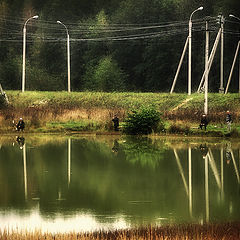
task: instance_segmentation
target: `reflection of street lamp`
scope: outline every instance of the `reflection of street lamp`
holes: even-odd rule
[[[199,8],[193,11],[190,16],[189,23],[189,37],[188,35],[189,41],[189,54],[188,58],[189,56],[188,69],[188,95],[191,95],[191,48],[192,43],[191,39],[192,35],[192,17],[194,13],[198,11],[203,10],[203,7],[199,7]]]
[[[31,17],[28,19],[26,21],[24,25],[23,32],[23,62],[22,77],[22,92],[26,91],[25,90],[25,65],[26,49],[26,26],[29,20],[33,19],[37,19],[38,17],[38,15],[34,15],[36,16]]]
[[[232,14],[229,14],[229,17],[232,17],[238,19],[240,22],[240,18],[239,18]]]
[[[236,19],[240,21],[240,18],[239,18],[232,14],[228,14],[230,15],[228,16]],[[239,94],[240,92],[240,60],[239,62]]]
[[[70,85],[70,47],[69,34],[68,30],[65,24],[64,24],[60,21],[58,21],[56,22],[62,25],[63,25],[66,30],[67,36],[67,57],[68,73],[68,92],[71,92]]]

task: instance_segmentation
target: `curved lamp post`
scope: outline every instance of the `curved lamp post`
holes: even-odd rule
[[[27,22],[24,23],[23,32],[23,59],[22,74],[22,92],[26,91],[25,90],[25,66],[26,50],[26,26],[28,22],[32,19],[37,19],[38,17],[38,15],[34,15],[36,16],[31,17],[25,21]]]
[[[188,35],[189,41],[189,54],[188,58],[189,56],[188,63],[188,95],[191,95],[191,56],[192,40],[191,41],[192,33],[192,17],[194,13],[198,11],[203,10],[203,7],[202,6],[192,12],[190,16],[189,23],[189,37]]]
[[[62,25],[63,25],[66,30],[67,36],[67,58],[68,74],[68,92],[71,92],[70,79],[70,46],[69,33],[67,28],[65,24],[64,24],[60,21],[58,21],[56,22]]]

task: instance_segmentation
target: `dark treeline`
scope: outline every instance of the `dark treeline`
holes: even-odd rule
[[[170,90],[188,33],[188,21],[191,13],[200,6],[204,7],[203,11],[198,11],[193,15],[192,44],[192,85],[193,91],[197,89],[204,70],[205,58],[205,24],[206,16],[209,16],[210,37],[210,50],[211,50],[219,28],[218,15],[222,14],[225,18],[224,29],[224,86],[226,84],[237,45],[240,38],[240,22],[235,18],[229,18],[230,13],[240,18],[240,0],[114,0],[71,0],[67,1],[59,0],[0,0],[0,83],[4,89],[21,89],[23,36],[23,26],[27,19],[35,15],[40,18],[30,20],[27,24],[26,77],[26,90],[67,90],[67,56],[66,33],[65,27],[57,23],[57,19],[65,24],[69,32],[71,51],[71,90],[76,91],[88,90],[107,91],[150,91],[161,92]],[[210,91],[217,91],[220,86],[220,42],[217,51],[210,74]],[[187,50],[175,90],[179,92],[187,92],[188,51]],[[233,74],[230,90],[234,92],[238,91],[238,72],[236,68]]]

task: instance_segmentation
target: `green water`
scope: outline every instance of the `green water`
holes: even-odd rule
[[[157,225],[187,223],[240,221],[240,181],[239,177],[240,163],[240,145],[236,142],[214,140],[208,141],[201,139],[180,139],[112,137],[102,136],[97,137],[89,136],[35,136],[24,135],[24,143],[19,144],[13,136],[2,136],[0,140],[0,228],[14,228],[31,230],[38,229],[55,232],[78,231],[90,231],[102,229],[114,229],[147,225]]]

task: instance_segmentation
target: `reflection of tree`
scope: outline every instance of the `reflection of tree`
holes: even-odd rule
[[[24,209],[38,203],[42,215],[46,217],[52,216],[54,219],[54,214],[67,214],[71,215],[81,211],[105,216],[119,214],[131,216],[139,216],[139,222],[143,219],[153,220],[157,216],[169,218],[169,211],[173,212],[174,220],[179,218],[188,219],[188,201],[174,156],[173,151],[165,146],[163,141],[146,138],[128,137],[124,141],[121,137],[115,141],[111,138],[106,140],[93,139],[83,138],[71,138],[71,181],[68,187],[68,152],[67,141],[59,142],[52,141],[47,144],[34,145],[34,149],[30,144],[27,150],[28,197],[28,203],[24,202],[24,192],[22,164],[22,151],[18,148],[8,147],[4,145],[0,151],[0,191],[5,193],[0,200],[0,208],[9,207]],[[200,212],[202,208],[203,184],[204,163],[199,148],[192,151],[193,193],[194,211]],[[236,207],[236,198],[232,193],[236,185],[230,183],[235,182],[235,175],[226,171],[225,176],[225,181],[229,181],[225,188],[226,196],[233,197],[233,203]],[[188,170],[187,163],[187,148],[181,148],[178,152],[184,174],[186,175]],[[218,193],[215,180],[209,177],[209,191],[213,197]],[[117,147],[117,154],[112,152],[112,147]],[[213,154],[216,157],[218,149],[214,149]],[[219,169],[218,161],[216,158],[216,167]],[[240,211],[236,210],[235,216]],[[212,208],[214,212],[218,210]]]
[[[163,146],[161,148],[153,143],[152,139],[148,138],[129,137],[126,141],[123,146],[122,146],[126,156],[126,160],[133,164],[137,164],[137,163],[144,167],[145,166],[152,167],[154,170],[158,164],[161,159],[163,159],[163,154],[165,150]]]

